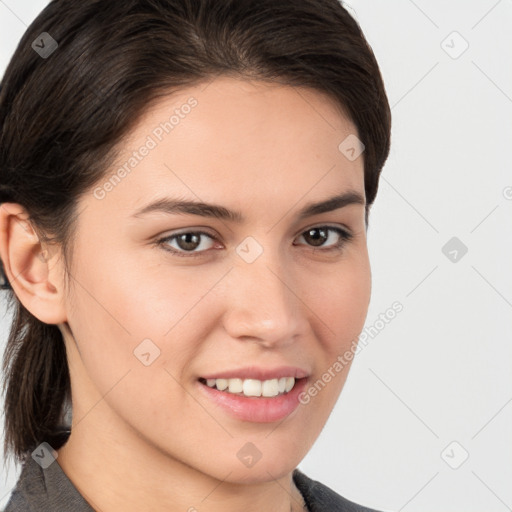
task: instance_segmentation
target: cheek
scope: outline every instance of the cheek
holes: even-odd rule
[[[77,408],[78,417],[86,416],[88,410],[103,396],[101,411],[108,415],[112,414],[105,406],[142,432],[152,428],[162,435],[159,427],[176,423],[175,410],[186,410],[190,406],[180,384],[191,360],[199,347],[193,342],[206,336],[205,327],[197,315],[201,308],[192,306],[208,290],[197,289],[197,294],[176,294],[171,287],[161,282],[141,284],[126,281],[119,267],[107,276],[95,274],[88,279],[82,278],[83,289],[79,287],[74,298],[76,303],[75,314],[69,316],[69,323],[79,346],[80,354],[75,363],[76,391],[81,408]],[[86,286],[95,294],[85,292]],[[198,416],[202,411],[196,410]]]
[[[322,344],[313,377],[299,398],[303,412],[307,419],[310,431],[301,433],[311,446],[326,423],[336,404],[347,379],[357,346],[357,339],[364,325],[368,302],[368,291],[360,280],[357,285],[338,288],[338,295],[334,295],[333,300],[326,303],[326,315],[323,319],[335,334],[328,330],[328,334],[321,339]],[[341,294],[342,290],[348,294]]]
[[[91,251],[87,267],[78,266],[74,275],[73,306],[68,315],[70,325],[80,348],[82,361],[90,378],[102,393],[109,389],[115,379],[130,370],[141,370],[149,361],[152,368],[161,366],[173,370],[177,379],[181,379],[181,370],[198,350],[198,344],[193,341],[204,339],[212,328],[213,316],[203,305],[208,302],[203,300],[224,272],[219,270],[201,274],[197,272],[191,282],[190,269],[177,269],[171,277],[161,266],[142,261],[136,263],[120,255],[104,251],[95,259]],[[107,261],[116,261],[116,265],[107,265]]]
[[[323,288],[317,292],[316,305],[317,310],[322,312],[319,315],[323,321],[329,334],[327,348],[330,356],[337,355],[342,351],[359,335],[364,326],[371,294],[371,275],[368,257],[363,253],[354,264],[342,268],[330,277]]]
[[[322,287],[316,289],[316,294],[309,297],[311,310],[316,312],[314,323],[315,335],[318,345],[318,363],[315,368],[315,376],[306,392],[304,402],[309,412],[316,411],[311,417],[322,426],[330,414],[340,394],[348,375],[357,347],[358,338],[364,326],[371,293],[371,272],[367,253],[362,251],[352,265],[339,266],[329,279],[324,281]]]

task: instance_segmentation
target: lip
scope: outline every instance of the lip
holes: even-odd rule
[[[296,379],[301,379],[310,375],[307,371],[301,368],[293,366],[281,366],[273,368],[265,368],[253,366],[248,366],[240,368],[222,371],[216,373],[205,375],[201,375],[202,378],[207,379],[229,379],[233,378],[248,379],[267,380],[285,377],[293,377]]]
[[[197,380],[195,384],[199,387],[199,391],[217,406],[233,417],[242,421],[258,423],[270,423],[282,420],[296,410],[300,403],[298,397],[305,388],[310,378],[304,377],[297,380],[293,388],[287,393],[282,394],[275,397],[247,397],[222,391],[212,388]],[[224,378],[222,377],[208,377],[211,378]],[[274,369],[272,375],[276,375]],[[237,375],[241,374],[239,369]],[[288,373],[287,376],[293,376]]]

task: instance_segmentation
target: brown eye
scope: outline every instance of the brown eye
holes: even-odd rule
[[[341,249],[345,244],[347,242],[353,238],[353,235],[347,231],[338,227],[324,226],[311,228],[302,233],[301,237],[306,241],[306,244],[313,248],[320,248],[325,251],[331,250]]]
[[[321,228],[314,228],[309,230],[304,233],[304,237],[309,244],[315,246],[321,246],[328,238],[328,230]]]
[[[158,244],[163,246],[164,250],[168,251],[178,256],[199,256],[212,248],[216,239],[208,233],[199,231],[200,232],[191,232],[184,232],[165,237],[159,240],[158,239]]]
[[[185,233],[176,236],[176,241],[178,246],[182,249],[186,251],[192,251],[196,249],[200,244],[201,235],[194,233]]]

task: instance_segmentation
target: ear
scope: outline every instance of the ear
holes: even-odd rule
[[[56,250],[51,253],[48,248],[42,246],[38,236],[29,220],[27,212],[21,205],[14,203],[1,203],[0,208],[0,257],[3,263],[5,274],[16,296],[28,311],[41,321],[48,324],[59,324],[67,320],[64,304],[62,270],[60,258],[60,251]]]

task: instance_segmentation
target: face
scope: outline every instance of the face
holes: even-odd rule
[[[357,130],[330,99],[316,91],[218,77],[215,81],[182,91],[154,104],[123,143],[117,162],[95,187],[81,198],[73,251],[71,290],[65,301],[67,322],[75,340],[65,331],[71,370],[75,429],[111,429],[122,446],[131,446],[220,479],[234,482],[267,480],[291,472],[306,454],[324,426],[346,379],[349,363],[341,371],[335,363],[352,347],[363,327],[370,297],[371,281],[365,228],[363,157],[348,159],[337,147]],[[348,202],[333,201],[315,209],[310,206],[350,192]],[[206,203],[209,207],[187,206],[186,202]],[[363,203],[353,200],[358,193]]]

